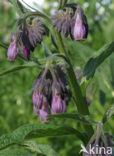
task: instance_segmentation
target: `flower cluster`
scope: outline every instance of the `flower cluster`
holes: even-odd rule
[[[42,41],[42,36],[44,35],[45,31],[44,27],[43,26],[43,22],[40,20],[36,18],[34,18],[31,23],[31,24],[24,23],[24,24],[19,25],[19,31],[11,36],[11,42],[7,53],[9,61],[10,60],[15,60],[19,52],[19,43],[21,46],[24,57],[28,60],[30,59],[30,52],[35,50],[33,49],[35,48],[37,43],[39,43],[39,45]]]
[[[53,114],[65,112],[66,110],[66,104],[67,104],[69,100],[71,95],[69,90],[66,78],[66,74],[65,73],[60,66],[55,66],[57,67],[53,67],[53,68],[51,71],[46,69],[41,72],[38,77],[35,81],[33,89],[34,89],[33,98],[33,102],[34,112],[36,115],[40,115],[40,117],[43,122],[47,122],[48,120],[48,118],[46,116],[51,113]]]
[[[53,17],[52,15],[52,24],[55,28],[56,26],[56,31],[58,32],[62,32],[64,37],[67,38],[69,34],[73,40],[82,41],[80,40],[85,40],[87,38],[88,32],[88,26],[86,16],[85,17],[84,12],[80,5],[77,5],[75,9],[75,11],[73,11],[73,12],[68,9],[65,13],[65,11],[61,10],[57,12],[56,13]]]
[[[19,52],[19,43],[20,45],[24,56],[28,61],[30,58],[30,52],[33,51],[37,44],[38,43],[40,44],[42,41],[42,37],[46,32],[43,23],[40,19],[34,18],[29,22],[31,23],[26,23],[25,21],[20,24],[18,28],[18,32],[12,35],[11,38],[11,42],[7,53],[9,61],[10,60],[15,60]],[[56,29],[57,32],[62,32],[63,36],[66,38],[70,35],[73,40],[81,41],[82,40],[86,39],[88,34],[88,26],[86,17],[83,10],[79,5],[75,5],[75,9],[72,10],[72,12],[69,8],[65,10],[67,11],[61,10],[56,12],[56,14],[52,16],[52,25],[57,28]]]
[[[64,37],[67,38],[71,31],[72,16],[70,13],[71,12],[66,11],[68,12],[65,12],[61,10],[61,11],[56,12],[55,15],[52,16],[52,24],[55,28],[56,26],[56,30],[59,34],[59,32],[62,32]]]

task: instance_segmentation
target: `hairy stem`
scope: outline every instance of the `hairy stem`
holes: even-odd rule
[[[26,20],[28,17],[35,16],[39,16],[48,20],[49,21],[50,21],[50,17],[49,17],[45,14],[41,12],[37,11],[38,12],[31,12],[24,14],[23,18]]]

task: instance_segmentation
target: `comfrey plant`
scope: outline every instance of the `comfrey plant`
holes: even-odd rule
[[[33,124],[29,124],[21,126],[17,130],[10,134],[5,135],[0,137],[0,149],[4,149],[8,146],[16,144],[30,150],[29,152],[26,155],[34,154],[30,152],[30,151],[35,152],[34,155],[39,153],[45,155],[54,156],[58,155],[49,145],[43,145],[41,146],[32,141],[23,141],[26,139],[32,139],[32,138],[67,135],[74,135],[83,142],[80,146],[79,156],[82,151],[84,156],[100,155],[113,155],[113,148],[112,150],[113,143],[113,136],[107,133],[103,133],[103,126],[114,114],[114,105],[111,105],[107,110],[103,117],[102,121],[94,121],[89,111],[89,108],[92,104],[92,91],[90,87],[88,87],[94,75],[96,70],[99,66],[114,50],[114,41],[108,44],[99,50],[100,55],[94,58],[90,58],[82,71],[81,68],[75,70],[70,55],[70,49],[66,47],[68,42],[77,42],[86,40],[88,36],[88,25],[87,18],[82,7],[78,4],[70,3],[66,0],[60,0],[59,5],[54,14],[49,17],[48,15],[42,12],[35,10],[32,12],[23,7],[21,3],[17,0],[15,2],[12,0],[12,4],[16,4],[16,5],[21,12],[21,15],[17,21],[17,31],[11,33],[11,41],[8,48],[7,53],[7,57],[9,61],[16,61],[18,58],[22,60],[27,61],[26,65],[19,66],[0,74],[0,76],[11,72],[25,68],[34,67],[38,67],[40,71],[33,85],[32,90],[32,94],[33,108],[34,114],[38,116],[43,123]],[[80,123],[83,127],[82,131],[72,127],[63,123],[62,125],[51,123],[52,118],[65,119],[72,119]],[[37,44],[41,44],[45,57],[41,59],[39,58],[33,57],[31,52],[36,52]],[[54,50],[50,47],[49,53],[44,43],[45,37],[51,39],[54,49]],[[67,106],[72,103],[76,104],[77,112],[71,113],[67,111]],[[8,153],[8,150],[2,150],[0,154],[4,152]],[[95,130],[94,125],[97,125],[97,131]],[[51,150],[46,150],[47,146]],[[21,150],[17,152],[25,152]],[[28,7],[32,7],[28,5]],[[31,66],[31,62],[33,63]]]

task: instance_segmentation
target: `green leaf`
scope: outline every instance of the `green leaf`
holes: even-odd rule
[[[21,144],[25,146],[25,147],[33,152],[35,152],[43,154],[47,156],[58,156],[58,154],[54,151],[50,145],[42,144],[37,144],[36,142],[32,141],[26,141],[23,143]]]
[[[6,148],[6,147],[10,145],[19,143],[23,141],[25,139],[29,139],[43,137],[57,136],[68,135],[76,135],[78,137],[84,142],[85,140],[84,136],[79,132],[75,129],[71,127],[65,125],[59,126],[57,126],[49,124],[26,124],[28,125],[24,125],[20,127],[11,133],[9,134],[2,135],[0,138],[0,149]]]
[[[84,77],[85,75],[87,79],[88,79],[94,76],[96,70],[99,66],[99,65],[105,61],[105,59],[109,57],[114,51],[114,42],[110,42],[112,43],[107,44],[97,52],[101,54],[100,55],[94,58],[90,58],[86,65],[85,66],[83,73]]]
[[[10,73],[14,72],[18,70],[21,70],[26,68],[30,68],[37,67],[37,65],[32,65],[34,64],[30,65],[26,64],[28,65],[23,65],[12,67],[12,68],[5,71],[1,73],[0,72],[0,77]]]
[[[76,66],[80,66],[81,67],[87,62],[88,58],[92,57],[91,56],[92,53],[93,55],[94,50],[83,44],[79,42],[73,42],[69,40],[67,42],[65,39],[65,46],[67,46],[69,50],[69,56],[71,59],[73,65]]]
[[[103,123],[107,122],[113,115],[114,117],[114,104],[112,105],[107,109],[105,113],[102,121],[103,121]]]
[[[5,118],[1,115],[0,116],[0,126],[1,124],[0,129],[2,126],[2,129],[4,129],[8,132],[10,132],[10,128]]]
[[[9,48],[8,47],[5,43],[0,42],[0,47],[1,47],[5,49]]]
[[[23,13],[23,14],[28,11],[28,10],[23,7],[23,5],[18,1],[20,0],[17,0],[17,4],[19,9],[20,9],[21,13]]]
[[[62,118],[70,119],[74,119],[74,120],[82,123],[86,125],[89,125],[97,123],[91,119],[90,118],[88,115],[85,116],[78,113],[63,113],[61,114],[55,114],[49,115],[48,114],[49,118],[53,119],[54,118],[59,118],[64,119]]]
[[[33,156],[30,152],[26,150],[12,149],[6,149],[1,151],[0,152],[0,156]]]
[[[99,100],[102,106],[104,106],[106,101],[106,95],[104,91],[100,90],[99,93]]]

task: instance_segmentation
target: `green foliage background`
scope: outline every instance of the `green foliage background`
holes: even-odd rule
[[[32,91],[32,87],[33,83],[37,76],[39,72],[39,68],[28,68],[0,77],[0,135],[11,132],[18,127],[24,124],[29,123],[33,123],[40,124],[41,122],[39,118],[33,114]],[[78,3],[84,7],[85,12],[87,16],[89,25],[89,34],[88,39],[84,42],[73,42],[69,39],[65,40],[65,44],[70,51],[69,54],[71,57],[74,68],[81,67],[82,70],[85,64],[91,56],[99,55],[97,50],[107,43],[114,40],[114,19],[113,21],[114,13],[114,1],[108,0],[90,0],[92,1],[77,0],[77,4]],[[91,82],[89,87],[91,91],[91,104],[89,108],[93,119],[97,121],[101,120],[104,113],[110,105],[114,103],[114,55],[111,55],[98,69],[92,82]],[[80,141],[74,136],[63,136],[61,137],[45,138],[36,139],[37,142],[43,144],[50,144],[54,148],[56,152],[62,156],[78,156],[79,154],[81,141]],[[4,43],[9,46],[10,40],[10,34],[12,31],[16,31],[16,19],[19,17],[16,13],[16,9],[11,5],[9,7],[5,5],[0,0],[0,45]],[[16,61],[10,63],[7,59],[7,50],[0,46],[0,73],[12,67],[26,63],[26,61],[22,61],[19,57]],[[60,124],[65,123],[68,125],[72,125],[75,129],[77,126],[79,131],[83,130],[81,124],[70,119],[64,120],[55,119],[49,122],[51,123]],[[108,131],[112,135],[114,131],[113,117],[104,127],[104,131]],[[33,56],[41,58],[45,55],[41,45],[38,45],[35,51],[32,55]],[[44,37],[44,44],[46,44],[48,49],[54,49],[52,44],[48,37]],[[76,106],[71,102],[70,102],[67,109],[67,112],[76,112]],[[48,5],[47,9],[44,8],[44,11],[49,14],[52,7],[50,4],[50,1],[53,5],[53,1],[45,0]],[[104,10],[102,13],[102,9]]]

